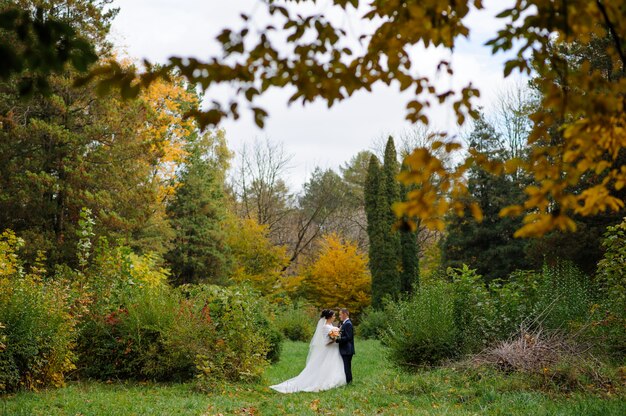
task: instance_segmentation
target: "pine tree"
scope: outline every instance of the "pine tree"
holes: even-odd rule
[[[499,213],[501,209],[510,204],[519,203],[523,196],[521,191],[523,178],[510,176],[495,176],[479,167],[472,167],[468,176],[468,187],[472,199],[479,204],[484,216],[483,222],[478,223],[468,214],[464,217],[450,217],[445,240],[442,247],[443,262],[445,266],[459,267],[464,263],[477,270],[488,282],[497,278],[506,278],[512,271],[529,267],[526,253],[527,240],[513,238],[513,232],[521,226],[520,218],[500,217]],[[470,146],[482,153],[494,158],[502,158],[506,151],[493,127],[481,117],[475,122],[475,127],[470,136]]]
[[[224,173],[229,155],[225,145],[223,131],[201,136],[196,140],[191,140],[184,168],[180,175],[179,185],[174,198],[167,210],[176,236],[174,241],[173,248],[166,257],[172,269],[174,281],[178,284],[200,282],[208,282],[216,284],[225,284],[231,265],[231,255],[225,241],[225,233],[223,229],[223,222],[226,218],[226,210],[224,196]]]

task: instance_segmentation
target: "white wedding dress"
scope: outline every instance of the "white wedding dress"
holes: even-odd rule
[[[321,318],[318,323],[315,333],[311,341],[305,367],[299,375],[293,378],[276,385],[269,387],[281,393],[308,392],[316,392],[330,389],[341,386],[346,384],[346,378],[343,366],[343,361],[339,352],[339,348],[338,344],[331,340],[328,335],[333,326],[326,323],[326,319]]]

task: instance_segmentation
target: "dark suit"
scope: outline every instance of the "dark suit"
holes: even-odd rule
[[[353,355],[355,354],[354,341],[354,330],[352,324],[348,317],[342,324],[340,328],[340,335],[336,341],[339,345],[340,353],[344,364],[344,368],[347,383],[351,383],[352,379],[351,363]]]

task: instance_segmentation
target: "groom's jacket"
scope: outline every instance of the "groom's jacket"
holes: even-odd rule
[[[354,331],[353,326],[350,320],[346,319],[341,326],[340,331],[340,335],[336,341],[339,345],[340,355],[355,355],[354,340]]]

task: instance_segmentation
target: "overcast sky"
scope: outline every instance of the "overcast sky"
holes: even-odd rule
[[[271,114],[263,130],[258,129],[247,112],[237,121],[229,120],[223,123],[230,147],[237,151],[244,142],[250,142],[256,137],[268,137],[275,141],[283,142],[287,152],[293,155],[288,181],[292,187],[299,188],[314,167],[336,168],[361,150],[371,148],[376,139],[390,134],[397,135],[412,127],[405,119],[408,96],[399,92],[397,88],[377,85],[371,93],[358,93],[349,99],[329,109],[324,103],[317,101],[304,107],[297,102],[287,107],[288,91],[271,91],[259,100],[259,104]],[[172,55],[206,58],[220,51],[214,36],[224,27],[235,28],[241,26],[240,13],[253,13],[253,20],[260,26],[269,21],[259,0],[117,0],[114,5],[121,9],[113,24],[111,39],[132,58],[146,58],[152,61],[163,62]],[[494,35],[501,24],[494,16],[503,9],[503,0],[486,1],[486,10],[471,13],[469,23],[471,32],[469,40],[461,42],[452,56],[446,51],[415,49],[412,53],[418,69],[426,75],[432,74],[434,65],[442,57],[452,61],[456,73],[451,80],[442,80],[444,86],[464,86],[471,80],[481,91],[480,104],[488,108],[497,95],[507,85],[502,74],[503,56],[492,56],[488,47],[482,45]],[[358,18],[360,12],[346,13],[334,10],[330,0],[321,0],[303,11],[324,11],[335,22],[351,32],[359,32],[366,29]],[[456,131],[454,112],[449,108],[438,108],[429,112],[433,129]],[[220,97],[229,92],[222,90],[213,93]],[[291,3],[290,8],[295,9],[304,7]]]

